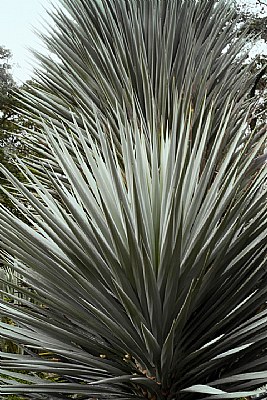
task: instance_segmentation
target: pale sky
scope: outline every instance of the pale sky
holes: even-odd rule
[[[52,8],[52,5],[58,5],[60,0],[0,0],[1,11],[0,14],[0,45],[4,46],[12,51],[13,55],[12,61],[13,65],[12,73],[15,79],[19,83],[21,83],[32,76],[33,72],[32,63],[34,66],[34,59],[29,50],[30,47],[43,52],[42,42],[33,31],[33,27],[39,30],[45,30],[42,26],[43,22],[43,19],[49,19],[44,10]],[[256,0],[239,0],[241,3],[246,4],[250,7],[255,6]]]
[[[42,42],[34,32],[34,27],[38,30],[44,31],[43,24],[43,19],[48,20],[45,9],[51,9],[52,8],[51,4],[58,5],[60,1],[56,0],[0,0],[1,9],[0,16],[0,45],[5,47],[11,50],[13,57],[11,61],[13,65],[12,72],[13,76],[18,83],[21,83],[28,79],[32,76],[33,70],[31,64],[34,64],[34,60],[28,48],[33,48],[42,51]]]

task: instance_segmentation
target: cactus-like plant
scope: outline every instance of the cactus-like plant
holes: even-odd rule
[[[58,61],[40,55],[39,85],[21,99],[27,106],[27,115],[41,127],[29,137],[41,156],[30,163],[18,162],[28,182],[21,183],[6,170],[2,169],[21,196],[10,195],[16,206],[29,222],[22,221],[4,208],[0,209],[0,239],[7,260],[18,273],[24,276],[31,289],[30,296],[36,302],[20,299],[24,307],[0,300],[0,312],[15,321],[14,325],[0,324],[0,335],[24,347],[24,355],[1,353],[1,379],[0,394],[22,393],[26,398],[67,399],[213,399],[238,398],[256,394],[267,381],[266,356],[267,297],[266,274],[266,169],[262,150],[267,143],[264,127],[250,133],[247,122],[254,103],[248,96],[251,80],[243,49],[245,41],[235,30],[234,11],[225,0],[61,0],[66,9],[55,10],[53,31],[44,39]],[[60,377],[56,382],[44,378],[50,374]]]

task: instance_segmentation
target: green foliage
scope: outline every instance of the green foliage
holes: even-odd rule
[[[18,133],[19,129],[17,125],[19,118],[17,114],[14,109],[18,103],[14,95],[17,89],[17,86],[14,81],[11,72],[11,63],[10,65],[11,52],[3,47],[0,47],[0,149],[1,153],[0,154],[2,162],[8,163],[8,159],[10,155],[14,150],[17,146],[17,140],[16,133]]]
[[[11,72],[11,51],[0,46],[0,162],[4,165],[14,174],[18,177],[21,176],[14,162],[14,158],[17,156],[21,156],[25,155],[25,147],[23,143],[23,135],[24,137],[23,129],[29,128],[31,126],[26,119],[21,117],[16,110],[19,104],[16,95],[18,93],[19,89],[13,79]],[[0,202],[16,212],[12,203],[9,198],[5,193],[1,193],[0,198]],[[2,173],[0,173],[0,185],[6,185],[7,181]]]
[[[12,106],[14,102],[11,92],[16,88],[16,86],[11,74],[10,71],[11,66],[9,62],[11,55],[10,51],[0,46],[0,59],[1,63],[0,68],[0,155],[2,163],[7,163],[8,155],[8,148],[13,147],[13,137],[11,134],[14,130],[14,123]],[[10,133],[6,133],[9,129]]]
[[[267,3],[263,1],[256,1],[256,7],[251,7],[248,3],[245,7],[245,4],[240,5],[238,1],[236,6],[237,10],[237,15],[239,23],[239,30],[246,33],[249,42],[254,42],[254,52],[257,48],[259,53],[252,64],[251,73],[253,81],[252,87],[250,93],[250,97],[253,98],[255,103],[251,117],[250,127],[253,130],[255,126],[267,121],[267,104],[266,100],[267,88],[267,31],[267,24],[266,26],[267,19],[266,15],[267,9]],[[256,41],[250,39],[257,37]]]
[[[0,237],[7,261],[34,291],[29,293],[30,300],[20,300],[23,306],[0,300],[0,313],[15,321],[15,325],[0,323],[0,335],[24,346],[25,354],[1,353],[1,371],[11,376],[0,385],[0,394],[22,394],[38,398],[115,399],[217,399],[246,397],[262,392],[259,388],[267,382],[266,361],[266,340],[267,310],[258,308],[267,302],[266,273],[266,161],[262,150],[267,146],[265,129],[250,131],[247,117],[255,103],[251,97],[251,66],[244,67],[246,37],[237,33],[232,6],[224,1],[141,0],[62,0],[67,12],[58,10],[53,17],[57,27],[44,40],[60,61],[52,63],[51,58],[39,55],[41,66],[38,85],[20,96],[26,114],[41,129],[32,132],[32,148],[38,149],[40,157],[19,165],[27,183],[23,184],[5,168],[1,169],[20,196],[9,195],[26,222],[17,217],[4,207],[0,207]],[[46,373],[61,377],[57,382],[48,380]],[[27,384],[17,383],[23,370]]]

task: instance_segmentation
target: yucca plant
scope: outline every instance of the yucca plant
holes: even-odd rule
[[[15,320],[15,325],[1,324],[0,335],[24,347],[25,355],[1,353],[1,394],[22,393],[24,397],[55,399],[212,399],[239,398],[259,393],[267,380],[267,321],[266,250],[267,216],[265,183],[267,173],[263,153],[266,143],[265,129],[261,127],[250,133],[248,123],[254,104],[247,94],[251,86],[250,66],[245,66],[244,37],[237,34],[232,6],[225,1],[207,0],[62,0],[65,9],[55,10],[53,16],[55,25],[45,40],[50,50],[56,54],[57,62],[40,54],[39,84],[22,97],[28,116],[41,128],[29,135],[32,147],[38,150],[40,158],[17,162],[28,182],[23,184],[3,168],[1,168],[20,195],[9,194],[28,224],[1,207],[1,243],[6,261],[27,280],[31,302],[21,298],[24,308],[1,300],[1,314]]]

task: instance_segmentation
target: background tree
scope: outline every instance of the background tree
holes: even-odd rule
[[[22,178],[21,174],[15,163],[15,159],[17,156],[24,157],[29,153],[29,147],[26,143],[27,133],[34,129],[34,126],[32,122],[21,114],[17,109],[22,107],[17,98],[19,91],[24,90],[29,90],[30,83],[34,88],[34,82],[27,82],[20,87],[15,82],[12,75],[12,62],[11,64],[12,56],[11,51],[2,46],[0,49],[0,161],[2,165],[4,165],[18,177]],[[15,212],[16,212],[11,201],[6,194],[2,192],[0,195],[0,202],[6,205]],[[7,183],[6,179],[2,173],[0,173],[0,185],[6,185]]]
[[[254,129],[256,125],[267,121],[267,105],[266,101],[267,95],[267,2],[259,0],[255,2],[254,7],[249,3],[244,2],[240,4],[239,0],[236,3],[236,8],[241,32],[246,31],[249,43],[251,41],[251,37],[257,37],[254,54],[257,48],[258,49],[258,53],[252,66],[251,73],[254,78],[250,93],[251,98],[255,99],[256,108],[254,110],[254,114],[251,119],[250,125],[251,129]]]
[[[16,119],[16,115],[14,111],[15,99],[12,92],[17,88],[10,71],[11,69],[10,58],[11,60],[11,54],[10,50],[0,47],[0,112],[0,143],[1,159],[5,162],[9,146],[13,147],[15,139],[13,133],[17,131],[17,126],[15,125]]]
[[[17,87],[11,73],[11,51],[4,47],[0,47],[0,124],[0,156],[1,164],[5,165],[10,170],[16,174],[17,170],[12,160],[17,149],[17,143],[18,139],[16,135],[18,132],[18,128],[17,124],[18,120],[18,115],[14,108],[17,102],[14,96],[14,93]],[[0,201],[12,208],[12,204],[7,196],[2,192],[0,196]],[[6,181],[5,177],[0,172],[0,185],[5,185]]]

